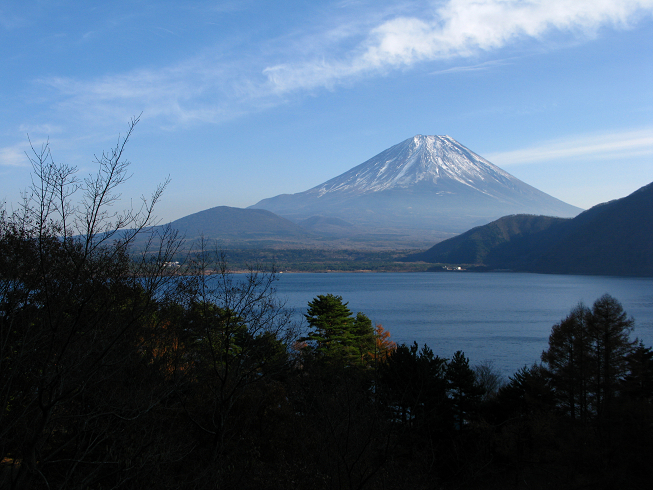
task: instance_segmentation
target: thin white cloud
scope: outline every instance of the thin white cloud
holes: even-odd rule
[[[0,148],[0,167],[26,167],[30,165],[30,163],[26,155],[26,151],[30,149],[28,144],[16,144],[16,145]]]
[[[442,70],[435,71],[430,74],[432,75],[436,75],[461,72],[484,71],[490,69],[494,67],[507,65],[510,62],[507,60],[493,60],[473,65],[457,66]]]
[[[420,17],[396,17],[372,29],[358,47],[338,60],[319,59],[301,63],[285,63],[267,67],[264,72],[275,92],[283,93],[299,89],[311,89],[319,86],[330,87],[343,80],[385,72],[392,69],[409,67],[419,62],[466,57],[501,48],[516,40],[526,38],[541,38],[551,32],[566,32],[585,37],[592,36],[602,27],[626,28],[643,16],[653,14],[653,0],[522,0],[450,0],[433,8]]]
[[[123,121],[125,113],[137,114],[143,111],[145,118],[159,118],[171,124],[183,124],[189,121],[206,122],[216,122],[225,112],[223,104],[216,102],[216,97],[227,101],[239,98],[233,92],[227,93],[231,77],[228,66],[212,63],[205,58],[198,58],[159,70],[144,69],[118,75],[111,75],[98,79],[86,81],[63,77],[53,77],[40,80],[40,83],[55,89],[63,97],[58,104],[59,108],[97,120],[102,119],[113,126],[116,121]]]
[[[581,159],[610,159],[634,157],[639,157],[648,155],[653,156],[653,127],[642,129],[615,133],[578,136],[569,139],[550,141],[533,147],[486,155],[487,159],[500,166],[508,166],[568,159],[572,158]]]
[[[60,133],[64,130],[61,126],[50,124],[38,124],[34,125],[28,124],[20,124],[19,127],[19,131],[32,136],[37,135],[43,135],[47,136],[58,133]]]
[[[357,9],[357,19],[345,22],[339,17],[329,26],[319,22],[319,27],[268,41],[255,56],[251,54],[228,60],[212,53],[200,54],[185,62],[159,69],[144,69],[85,81],[60,77],[41,80],[44,84],[55,89],[62,97],[57,105],[66,112],[72,110],[81,116],[104,120],[111,124],[124,119],[124,114],[144,112],[144,118],[158,118],[168,127],[191,122],[217,122],[282,103],[292,93],[324,88],[330,89],[342,84],[435,60],[465,59],[483,52],[493,51],[522,39],[541,39],[550,34],[566,33],[583,38],[590,37],[603,27],[626,28],[643,17],[653,15],[653,0],[483,0],[450,0],[425,4],[410,2],[368,15]],[[474,65],[467,70],[490,67],[486,65]]]

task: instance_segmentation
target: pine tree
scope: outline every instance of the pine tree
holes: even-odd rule
[[[431,349],[425,344],[421,350],[416,341],[409,347],[405,343],[396,347],[379,367],[380,380],[379,389],[381,396],[394,413],[396,419],[409,426],[425,426],[429,424],[436,425],[442,421],[447,403],[445,372],[445,360],[435,355]]]
[[[627,360],[636,345],[636,341],[631,341],[629,335],[633,328],[634,322],[633,318],[628,318],[620,302],[607,294],[596,300],[593,305],[588,327],[592,339],[594,370],[594,402],[598,416],[601,417],[612,409],[614,398],[622,379],[627,375]]]
[[[548,365],[548,373],[552,379],[558,403],[562,406],[572,419],[579,418],[582,422],[587,419],[589,412],[589,400],[588,393],[590,380],[591,358],[591,340],[588,328],[588,323],[592,312],[580,302],[570,313],[567,317],[553,327],[549,340],[549,349],[543,352],[541,357],[542,361]]]
[[[454,416],[458,428],[462,428],[463,424],[468,420],[478,404],[483,393],[476,381],[476,375],[473,369],[469,365],[469,360],[462,351],[457,351],[447,365],[445,377],[447,381],[448,391],[451,397]]]
[[[375,331],[369,318],[364,314],[359,311],[354,319],[352,327],[353,333],[355,337],[355,344],[354,346],[360,359],[361,363],[366,364],[373,360],[376,341]]]
[[[343,303],[342,297],[331,294],[318,296],[308,303],[308,309],[305,315],[311,329],[307,336],[301,340],[320,357],[331,359],[339,359],[346,364],[367,365],[374,360],[379,346],[386,351],[394,349],[394,344],[387,339],[389,333],[382,330],[375,330],[370,319],[364,313],[358,312],[354,317],[347,303]]]
[[[312,329],[304,340],[312,342],[317,353],[329,356],[338,354],[343,355],[352,349],[355,342],[355,337],[352,329],[353,319],[351,310],[347,307],[348,303],[343,303],[342,297],[331,294],[319,295],[312,301],[308,303],[308,309],[305,317]]]
[[[591,310],[579,304],[563,321],[553,327],[549,342],[549,347],[542,355],[542,361],[546,364],[558,402],[573,418],[579,418],[584,422],[591,414],[601,418],[611,411],[615,397],[628,371],[628,359],[634,348],[636,342],[630,340],[629,335],[635,322],[627,316],[618,300],[607,294],[595,301]]]

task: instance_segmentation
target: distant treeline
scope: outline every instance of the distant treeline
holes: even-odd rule
[[[385,252],[354,250],[289,249],[250,249],[220,248],[221,252],[233,270],[245,270],[253,265],[260,264],[273,265],[275,270],[283,272],[317,272],[336,271],[345,272],[362,271],[385,272],[419,272],[427,270],[432,264],[417,264],[398,261],[409,251],[389,251]],[[189,252],[178,252],[175,258],[184,263],[189,255]]]

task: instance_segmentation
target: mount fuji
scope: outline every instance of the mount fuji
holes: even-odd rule
[[[294,194],[285,194],[262,200],[250,208],[267,210],[296,222],[316,216],[341,219],[362,229],[404,234],[437,235],[462,232],[509,214],[532,214],[565,217],[574,217],[583,210],[559,200],[521,181],[470,150],[448,136],[431,136],[417,135],[391,147],[365,162],[334,178],[309,190]]]

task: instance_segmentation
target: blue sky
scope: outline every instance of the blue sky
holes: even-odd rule
[[[218,205],[245,207],[277,194],[301,192],[339,174],[415,134],[446,134],[524,181],[560,199],[584,208],[626,195],[653,180],[653,0],[450,0],[428,1],[344,0],[336,1],[141,1],[91,2],[12,0],[0,4],[0,197],[11,210],[29,184],[28,137],[37,147],[49,140],[55,160],[79,167],[82,176],[93,171],[93,156],[113,146],[133,115],[143,114],[126,150],[133,175],[122,191],[126,204],[169,176],[172,180],[156,212],[163,222]]]

